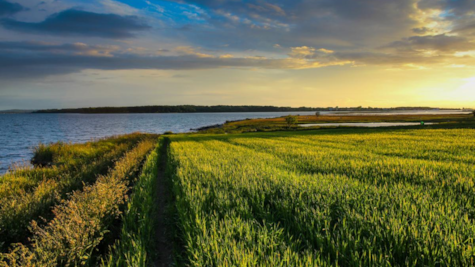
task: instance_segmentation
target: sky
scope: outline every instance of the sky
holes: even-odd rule
[[[198,105],[257,105],[335,107],[369,106],[376,107],[421,106],[464,108],[475,108],[475,0],[184,0],[0,0],[0,109],[31,109],[118,106],[193,104]]]

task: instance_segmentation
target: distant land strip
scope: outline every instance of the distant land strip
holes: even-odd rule
[[[265,112],[310,111],[377,111],[400,110],[433,110],[437,108],[425,107],[407,107],[385,108],[359,107],[288,107],[266,106],[253,106],[245,105],[241,106],[221,105],[210,106],[188,105],[178,105],[174,106],[160,105],[154,106],[145,106],[123,107],[93,107],[85,108],[63,109],[50,109],[33,111],[33,113],[88,113],[92,114],[105,113],[215,113],[238,112]]]

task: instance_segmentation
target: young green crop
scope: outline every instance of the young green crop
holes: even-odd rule
[[[154,211],[156,198],[164,196],[156,196],[157,177],[159,169],[159,159],[165,156],[161,152],[163,153],[164,139],[160,139],[158,144],[154,151],[148,156],[138,180],[134,186],[132,195],[127,205],[127,208],[122,218],[122,226],[119,238],[112,248],[112,252],[105,258],[102,266],[118,267],[119,266],[150,266],[154,251],[153,251],[155,239],[155,222]]]
[[[469,266],[474,264],[475,210],[475,130],[467,129],[409,130],[367,129],[239,135],[171,137],[169,164],[174,168],[173,180],[179,231],[179,240],[183,245],[182,263],[191,266],[454,266]]]

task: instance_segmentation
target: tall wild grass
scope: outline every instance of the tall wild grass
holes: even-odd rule
[[[101,174],[105,174],[114,163],[118,159],[129,149],[146,137],[146,135],[138,134],[127,135],[99,140],[98,142],[91,142],[84,144],[71,144],[57,143],[46,146],[42,145],[38,146],[34,158],[40,158],[44,160],[48,159],[50,163],[42,165],[45,167],[23,168],[0,177],[0,248],[4,251],[12,243],[25,241],[30,234],[28,227],[32,220],[39,220],[41,216],[47,219],[52,216],[51,207],[73,190],[80,189],[86,184],[93,182]]]
[[[114,168],[107,176],[100,176],[94,184],[85,187],[83,191],[74,191],[70,198],[54,208],[54,219],[44,226],[40,226],[33,222],[32,227],[34,234],[31,240],[31,244],[17,244],[10,253],[3,254],[4,261],[1,263],[5,266],[70,266],[89,265],[96,262],[98,249],[109,236],[109,231],[120,215],[120,207],[125,203],[130,184],[136,176],[147,153],[153,148],[156,143],[155,139],[140,142],[137,146],[125,154],[125,156],[116,163]]]

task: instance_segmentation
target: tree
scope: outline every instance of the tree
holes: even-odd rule
[[[285,120],[289,128],[290,127],[298,123],[298,118],[299,117],[290,115],[285,117]]]

